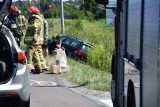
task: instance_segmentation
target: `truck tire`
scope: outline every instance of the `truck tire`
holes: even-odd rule
[[[128,85],[127,98],[127,107],[136,107],[135,93],[134,89],[134,85],[132,81],[130,79]]]
[[[115,97],[116,93],[116,85],[115,84],[116,80],[115,82],[116,76],[116,68],[115,67],[116,63],[115,58],[115,54],[113,53],[112,57],[112,61],[111,72],[112,76],[111,87],[111,98],[114,105],[116,101],[116,95]]]

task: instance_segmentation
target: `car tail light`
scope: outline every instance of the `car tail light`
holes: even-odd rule
[[[6,92],[8,93],[4,93],[4,96],[8,97],[12,97],[17,96],[17,93],[11,92]]]
[[[85,56],[84,52],[83,52],[80,50],[76,50],[75,53],[81,56]]]
[[[4,93],[4,96],[9,97],[13,97],[17,96],[17,93],[13,92],[8,92]]]
[[[19,63],[23,65],[27,64],[26,63],[26,61],[25,54],[23,52],[18,52],[18,63]]]

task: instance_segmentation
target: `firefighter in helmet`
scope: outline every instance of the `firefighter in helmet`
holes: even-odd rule
[[[19,11],[17,7],[12,5],[10,9],[10,12],[8,16],[4,21],[4,25],[8,27],[11,31],[13,35],[14,36],[16,41],[19,46],[20,46],[20,42],[23,35],[23,33],[20,27],[19,26],[17,19],[18,15],[18,11]]]
[[[38,73],[42,72],[42,68],[40,59],[38,51],[39,46],[43,43],[43,37],[41,33],[42,29],[41,30],[42,23],[40,18],[39,20],[39,9],[37,7],[31,6],[28,10],[28,14],[29,18],[28,21],[28,25],[24,39],[24,43],[27,44],[27,50],[26,48],[27,53],[28,67],[33,73]],[[34,67],[33,64],[33,57],[35,62],[34,63]],[[42,42],[41,44],[41,40]]]
[[[41,27],[39,39],[40,39],[39,42],[39,46],[37,46],[37,50],[39,55],[40,60],[42,69],[42,72],[46,70],[47,70],[46,64],[43,53],[42,47],[44,39],[43,37],[44,33],[44,21],[42,17],[40,16],[42,15],[38,15],[39,20],[40,18],[41,23],[42,23],[40,27]],[[35,59],[33,56],[33,63],[35,63]]]

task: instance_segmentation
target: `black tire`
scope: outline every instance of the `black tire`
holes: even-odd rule
[[[30,99],[26,102],[23,103],[25,104],[21,107],[30,107]]]
[[[13,107],[30,107],[30,98],[29,100],[25,102],[25,101],[20,102],[18,105],[10,106]]]
[[[127,99],[127,107],[136,107],[135,93],[134,86],[133,82],[130,80],[129,81],[128,86]]]
[[[112,76],[111,87],[111,98],[114,106],[114,104],[115,104],[117,99],[116,98],[116,62],[115,58],[116,60],[115,55],[113,52],[112,56],[112,60],[111,71]]]
[[[116,99],[115,94],[116,90],[115,89],[115,80],[112,80],[111,83],[111,98],[114,105]]]

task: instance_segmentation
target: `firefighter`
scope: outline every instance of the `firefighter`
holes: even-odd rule
[[[28,25],[24,39],[24,43],[27,44],[27,50],[26,48],[27,53],[28,67],[33,73],[38,73],[38,75],[41,71],[42,73],[42,68],[40,59],[38,51],[39,46],[41,46],[41,41],[43,41],[43,36],[41,34],[41,29],[42,23],[40,18],[39,17],[39,9],[37,7],[31,6],[28,10],[28,14],[29,18],[28,21]],[[33,64],[33,57],[35,62],[34,63],[34,67]]]
[[[18,22],[20,27],[23,32],[25,32],[26,26],[26,19],[24,15],[23,16],[20,9],[18,12]]]
[[[20,42],[23,35],[23,33],[20,27],[19,26],[17,19],[18,15],[18,8],[17,7],[12,5],[10,9],[10,12],[8,16],[4,21],[4,25],[8,27],[11,31],[13,35],[14,36],[16,41],[19,46],[20,46]]]

